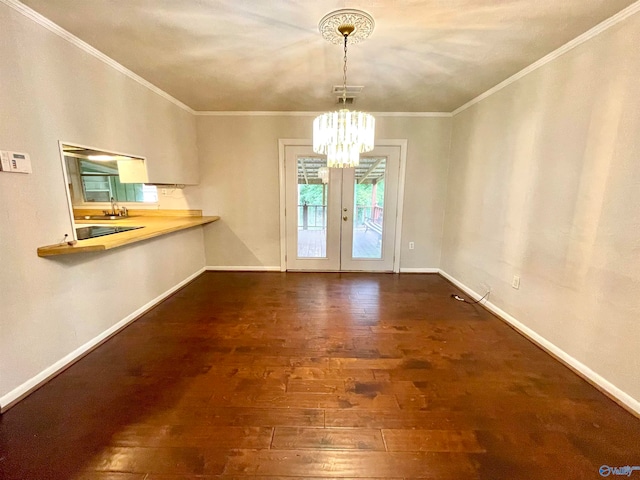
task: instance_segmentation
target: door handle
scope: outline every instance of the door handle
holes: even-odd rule
[[[343,216],[343,221],[347,221],[348,219],[348,217],[347,216]]]

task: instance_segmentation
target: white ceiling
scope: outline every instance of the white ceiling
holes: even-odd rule
[[[318,21],[328,12],[341,8],[357,8],[369,12],[376,20],[376,29],[367,41],[349,48],[348,84],[366,86],[356,102],[356,108],[376,112],[450,112],[629,5],[635,0],[184,0],[22,0],[27,5],[197,111],[322,111],[333,107],[337,99],[331,94],[332,86],[342,84],[342,47],[324,41],[317,29]]]

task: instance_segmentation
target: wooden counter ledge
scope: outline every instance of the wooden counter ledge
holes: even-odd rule
[[[43,257],[55,256],[108,250],[126,245],[143,241],[151,238],[194,227],[211,223],[219,220],[219,216],[206,216],[196,215],[190,211],[182,215],[176,215],[174,211],[163,215],[158,212],[152,212],[137,211],[129,216],[116,220],[85,220],[76,213],[76,227],[84,224],[112,226],[139,226],[143,228],[118,233],[79,241],[74,245],[69,245],[65,243],[41,247],[37,249],[38,256]],[[95,213],[84,213],[91,215]]]

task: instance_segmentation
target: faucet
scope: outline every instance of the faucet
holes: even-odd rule
[[[117,204],[114,198],[114,197],[112,197],[110,198],[111,206],[111,215],[115,215],[114,216],[118,215],[118,214],[117,210],[116,212]]]

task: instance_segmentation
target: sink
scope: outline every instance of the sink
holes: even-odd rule
[[[116,226],[94,225],[89,226],[76,228],[77,238],[79,240],[83,240],[91,238],[119,233],[142,228],[144,227],[140,226]]]

